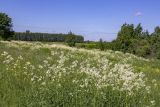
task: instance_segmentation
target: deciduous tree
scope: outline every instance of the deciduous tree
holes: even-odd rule
[[[12,27],[12,19],[5,13],[0,13],[0,37],[4,39],[5,40],[6,40],[11,37],[12,37],[14,33]]]

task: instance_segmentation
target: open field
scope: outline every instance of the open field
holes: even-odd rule
[[[0,106],[3,107],[71,107],[160,107],[160,61],[152,59],[151,60],[138,57],[128,53],[124,54],[120,52],[116,51],[116,52],[109,50],[104,52],[97,50],[90,50],[71,48],[64,45],[58,44],[51,44],[36,42],[16,42],[18,41],[7,42],[1,41],[0,44]]]

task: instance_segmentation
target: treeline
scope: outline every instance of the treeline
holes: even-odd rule
[[[155,28],[154,32],[150,33],[146,30],[144,30],[140,23],[136,26],[132,24],[123,24],[121,27],[121,28],[117,35],[117,38],[111,42],[106,42],[101,39],[100,40],[99,42],[87,42],[83,44],[77,44],[77,47],[83,47],[88,49],[92,49],[94,48],[102,50],[106,50],[110,49],[116,51],[120,51],[126,53],[131,53],[136,55],[139,56],[147,58],[155,58],[160,59],[160,28],[159,26],[155,27]]]
[[[131,53],[140,56],[150,58],[156,58],[160,59],[160,28],[159,26],[155,27],[155,29],[153,33],[149,33],[148,31],[143,29],[143,28],[140,23],[136,26],[135,26],[132,24],[126,24],[122,25],[121,29],[118,33],[116,40],[115,40],[110,43],[109,44],[107,48],[117,51],[121,51],[125,53]]]
[[[76,43],[80,43],[84,41],[84,37],[79,35],[76,35],[71,32],[70,32],[67,34],[56,34],[42,33],[33,33],[29,31],[25,31],[27,32],[16,32],[14,36],[13,37],[14,40],[27,41],[37,41],[52,42],[65,42],[71,35],[75,37],[75,41]]]
[[[58,34],[38,33],[33,33],[29,31],[24,32],[19,33],[21,32],[14,33],[13,29],[12,28],[12,20],[8,15],[4,13],[0,13],[0,40],[9,40],[14,39],[12,40],[31,41],[35,41],[54,42],[65,42],[70,46],[74,46],[81,47],[85,48],[90,49],[96,48],[101,50],[105,50],[109,49],[117,51],[121,51],[125,53],[130,53],[140,56],[148,58],[155,58],[160,59],[160,27],[155,27],[155,28],[154,32],[150,33],[146,30],[144,30],[140,23],[136,26],[132,24],[126,24],[126,23],[122,25],[120,31],[119,31],[116,39],[111,42],[104,42],[101,38],[99,42],[90,42],[88,41],[84,42],[84,40],[83,36],[72,34],[74,33],[70,32],[67,34]],[[80,44],[75,44],[78,43]]]
[[[29,41],[35,41],[52,42],[65,42],[70,46],[75,46],[75,43],[79,43],[84,42],[84,37],[80,35],[77,35],[71,32],[71,31],[67,34],[57,34],[41,33],[35,33],[31,32],[28,30],[25,32],[14,32],[12,28],[12,19],[5,13],[0,13],[0,40],[12,40]]]

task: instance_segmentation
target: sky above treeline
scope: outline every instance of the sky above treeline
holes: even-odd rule
[[[125,23],[134,24],[142,23],[143,27],[151,32],[154,30],[154,27],[160,25],[160,0],[0,0],[0,12],[4,12],[8,14],[12,18],[13,22],[13,27],[15,31],[19,32],[23,32],[29,30],[32,32],[36,32],[59,33],[66,33],[70,31],[70,30],[76,34],[80,34],[84,36],[86,40],[98,40],[101,38],[107,41],[110,41],[116,38],[117,34],[116,34],[120,29],[121,25]]]

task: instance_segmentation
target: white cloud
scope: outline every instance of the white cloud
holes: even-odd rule
[[[142,12],[139,11],[135,13],[135,16],[142,16]]]

